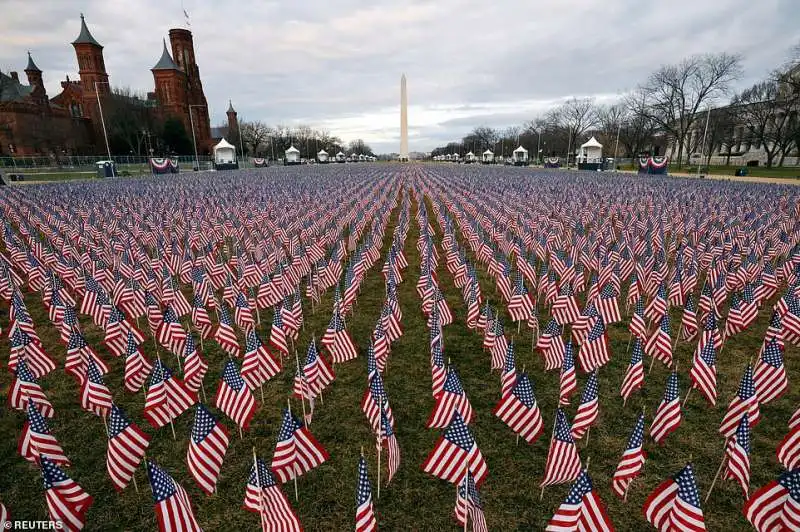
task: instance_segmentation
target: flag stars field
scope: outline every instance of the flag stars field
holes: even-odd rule
[[[464,520],[477,530],[546,529],[583,520],[599,528],[646,530],[652,522],[699,530],[796,528],[800,496],[798,471],[800,411],[800,193],[793,187],[464,165],[362,165],[258,169],[238,172],[0,188],[3,233],[0,248],[0,386],[11,406],[0,417],[0,519],[41,520],[56,515],[88,530],[156,530],[170,520],[188,530],[256,529],[261,526],[331,530],[462,529]]]

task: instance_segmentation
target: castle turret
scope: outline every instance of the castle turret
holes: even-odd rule
[[[28,54],[28,62],[25,71],[29,84],[32,89],[30,96],[37,104],[49,109],[49,100],[44,85],[42,72],[34,62],[29,51]]]
[[[109,95],[111,91],[103,57],[103,46],[98,43],[89,31],[83,14],[81,14],[81,27],[79,35],[72,43],[76,53],[83,96],[83,107],[85,115],[91,118],[97,128],[100,123],[100,115],[97,101],[98,97],[102,98]]]

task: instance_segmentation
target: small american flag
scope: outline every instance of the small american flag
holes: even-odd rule
[[[284,409],[282,424],[278,434],[278,438],[271,467],[282,483],[286,482],[304,474],[328,460],[329,456],[327,452],[308,430],[299,419],[294,416],[288,409]]]
[[[41,455],[47,455],[52,462],[68,466],[72,464],[64,453],[60,445],[42,416],[34,400],[29,400],[27,404],[27,419],[24,425],[18,444],[18,452],[26,461],[35,462]]]
[[[145,433],[135,424],[128,419],[123,410],[116,405],[112,405],[108,423],[107,471],[116,490],[120,491],[129,485],[139,464],[142,460],[150,442],[150,436]]]
[[[208,495],[214,493],[222,465],[229,443],[228,431],[208,410],[204,405],[197,403],[187,454],[187,461],[188,469],[200,488]]]
[[[788,383],[785,365],[784,364],[784,352],[773,337],[767,344],[764,350],[755,366],[753,374],[753,378],[759,403],[766,404],[781,396],[788,388]]]
[[[614,473],[612,481],[612,489],[617,496],[624,498],[632,481],[640,475],[643,466],[647,457],[647,453],[643,450],[644,428],[644,413],[641,413],[638,417],[634,428],[629,437],[627,446]]]
[[[382,407],[381,410],[381,426],[378,435],[377,442],[379,453],[384,444],[387,448],[387,453],[388,457],[387,464],[388,471],[387,480],[387,484],[390,482],[398,470],[400,465],[400,450],[394,430],[393,424],[389,419]]]
[[[8,396],[9,406],[17,410],[26,411],[29,400],[34,400],[38,406],[43,417],[50,418],[54,416],[54,408],[47,398],[36,378],[29,369],[24,359],[18,361],[15,371],[15,377],[11,385]]]
[[[149,479],[153,495],[155,512],[157,517],[160,532],[180,531],[185,532],[203,532],[193,513],[190,499],[185,491],[170,475],[155,464],[150,460],[146,461]]]
[[[699,354],[695,353],[693,360],[693,365],[689,372],[694,388],[698,389],[712,406],[715,405],[717,393],[716,388],[716,351],[713,342],[707,342]]]
[[[356,494],[356,505],[355,528],[356,532],[371,532],[377,529],[377,520],[374,512],[370,482],[368,477],[366,461],[362,455],[359,459],[358,468],[358,474]]]
[[[540,351],[544,357],[544,363],[546,371],[557,369],[562,367],[562,363],[564,351],[564,342],[561,336],[563,331],[563,326],[559,324],[556,320],[552,318],[538,339],[536,349]]]
[[[583,343],[579,352],[579,360],[584,371],[590,372],[605,365],[610,359],[610,354],[607,331],[603,319],[599,316],[594,325],[590,331],[585,342]]]
[[[581,462],[575,442],[572,437],[570,425],[563,410],[559,408],[556,413],[556,420],[552,437],[550,443],[546,461],[544,477],[540,485],[541,487],[574,481],[581,472]]]
[[[560,374],[559,405],[563,406],[569,404],[571,395],[577,390],[577,383],[575,370],[573,346],[571,341],[568,341],[564,347],[563,363]]]
[[[481,498],[472,476],[468,471],[463,480],[458,486],[454,513],[456,521],[465,528],[471,519],[473,526],[473,532],[487,532],[488,530],[483,510]]]
[[[219,326],[214,334],[214,338],[223,350],[225,352],[231,356],[236,357],[240,356],[240,349],[236,335],[230,317],[229,311],[225,305],[221,304],[218,309]]]
[[[761,419],[760,409],[753,377],[753,371],[752,366],[748,363],[741,379],[737,393],[734,397],[729,405],[718,432],[724,435],[726,439],[731,438],[737,429],[742,415],[746,413],[751,427],[756,426]]]
[[[664,313],[660,319],[660,325],[656,328],[651,336],[648,340],[645,346],[645,353],[649,356],[661,361],[669,367],[672,363],[672,357],[671,324],[669,314]]]
[[[125,356],[125,366],[124,379],[125,389],[132,393],[138,392],[141,388],[152,370],[152,364],[147,360],[139,347],[139,344],[130,331],[127,338]]]
[[[535,396],[533,385],[527,373],[523,372],[517,379],[510,392],[501,399],[496,406],[493,413],[511,428],[513,432],[524,438],[530,445],[539,439],[543,431],[543,423],[540,411]]]
[[[487,465],[470,430],[461,417],[458,412],[454,412],[451,423],[436,443],[433,450],[426,459],[422,467],[425,472],[454,484],[462,483],[467,469],[473,477],[477,486],[481,485],[488,475]]]
[[[225,365],[219,383],[215,399],[215,405],[238,425],[241,429],[246,430],[256,410],[256,401],[241,375],[234,361],[230,358]]]
[[[637,390],[641,388],[644,381],[643,362],[643,358],[644,352],[642,346],[642,340],[637,336],[633,341],[633,348],[630,361],[620,389],[620,394],[625,401]]]
[[[42,455],[39,460],[41,468],[49,516],[51,521],[61,523],[67,528],[73,530],[80,530],[84,527],[86,519],[86,513],[93,504],[93,498],[78,484],[63,471],[51,457]]]
[[[501,398],[506,396],[514,386],[517,376],[516,371],[514,346],[513,342],[509,342],[506,351],[504,366],[501,375]]]
[[[658,486],[649,496],[644,505],[643,510],[647,521],[659,530],[677,530],[693,532],[700,532],[705,531],[705,524],[698,490],[692,465],[688,464],[684,469]]]
[[[674,369],[668,377],[663,398],[657,409],[654,419],[650,428],[650,435],[656,443],[663,444],[666,437],[678,428],[681,424],[682,416],[680,400],[678,388],[678,377],[677,373]]]
[[[783,472],[776,480],[755,491],[745,504],[743,511],[745,517],[758,532],[770,532],[780,530],[796,530],[800,529],[800,469]]]
[[[164,310],[162,320],[156,333],[157,340],[162,346],[178,356],[182,356],[185,347],[186,337],[186,333],[179,321],[177,315],[170,305]]]
[[[260,514],[262,531],[300,532],[302,528],[298,518],[265,462],[260,459],[255,459],[255,464],[251,467],[248,478],[243,506],[246,510]]]
[[[334,363],[342,363],[353,359],[357,357],[357,350],[349,334],[346,330],[338,306],[334,308],[332,317],[327,330],[321,341],[333,358]]]
[[[86,375],[83,381],[80,394],[81,398],[81,407],[86,411],[95,413],[95,415],[105,418],[110,410],[113,403],[113,398],[109,389],[105,384],[91,354],[88,358],[86,370]]]
[[[262,385],[280,372],[280,366],[266,346],[265,347],[254,329],[249,329],[246,334],[246,341],[244,358],[241,371],[241,375],[252,391]]]
[[[474,416],[474,412],[465,392],[458,374],[454,368],[450,366],[447,371],[447,376],[440,395],[436,399],[436,403],[426,425],[429,428],[444,428],[448,426],[453,417],[453,412],[458,412],[462,420],[468,424],[472,422]]]
[[[559,532],[567,530],[594,531],[603,531],[612,532],[614,528],[608,515],[603,502],[593,489],[593,484],[586,470],[583,470],[574,482],[566,499],[559,507],[545,530],[549,532]]]
[[[751,438],[750,425],[747,413],[742,416],[734,436],[729,439],[726,450],[727,463],[724,475],[725,479],[733,480],[737,481],[742,489],[745,500],[747,500],[750,480],[750,460],[749,456],[751,445]],[[779,446],[778,452],[779,460],[783,463],[780,457],[781,451]],[[793,469],[793,467],[787,467],[787,469]]]
[[[777,458],[780,463],[789,470],[800,467],[800,427],[793,427],[790,431],[784,438],[777,449]]]
[[[596,422],[599,412],[597,370],[590,374],[585,386],[577,412],[573,421],[572,430],[572,436],[575,440],[582,438],[589,429]]]
[[[184,355],[184,383],[189,390],[195,393],[201,390],[204,377],[208,369],[208,365],[202,358],[197,349],[193,334],[189,333],[186,341]]]

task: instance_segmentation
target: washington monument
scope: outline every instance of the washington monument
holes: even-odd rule
[[[402,73],[401,82],[400,122],[401,135],[399,159],[401,161],[409,161],[408,139],[407,94],[406,76]]]

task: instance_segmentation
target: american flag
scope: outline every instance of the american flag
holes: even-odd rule
[[[307,351],[305,364],[302,369],[308,384],[309,392],[314,397],[318,396],[324,389],[332,383],[335,378],[333,369],[330,364],[318,353],[315,342],[312,338]],[[295,378],[295,392],[299,397],[298,386],[303,384]]]
[[[514,346],[514,342],[509,342],[507,347],[504,366],[501,375],[501,397],[505,397],[511,390],[514,386],[517,377],[516,372]]]
[[[251,467],[248,477],[243,508],[249,511],[259,513],[262,531],[300,532],[302,527],[288,500],[266,464],[260,459],[255,459],[255,463]]]
[[[793,427],[790,431],[784,438],[778,447],[776,452],[778,460],[782,465],[788,469],[794,469],[800,466],[800,427]]]
[[[621,321],[621,317],[616,292],[611,284],[606,284],[602,290],[600,296],[597,300],[597,309],[604,322],[607,324],[612,324]]]
[[[368,386],[363,396],[361,403],[361,408],[365,415],[374,433],[377,434],[380,429],[381,417],[383,411],[386,415],[391,425],[394,426],[394,420],[392,411],[388,401],[388,397],[386,393],[382,378],[380,373],[375,372],[369,380]]]
[[[438,440],[422,466],[423,471],[431,475],[454,484],[462,483],[467,469],[475,480],[476,484],[479,488],[488,475],[487,465],[470,430],[456,410],[449,426]]]
[[[371,532],[377,529],[377,520],[374,512],[370,482],[367,473],[367,465],[363,455],[359,457],[358,470],[358,475],[356,493],[355,528],[356,532]]]
[[[587,372],[593,371],[600,367],[604,366],[610,359],[610,354],[607,331],[603,319],[599,316],[588,335],[586,340],[581,346],[578,357],[583,370]]]
[[[390,343],[383,329],[381,320],[379,319],[373,332],[371,348],[373,349],[376,362],[378,369],[383,373],[386,367],[388,360],[388,356],[390,352]]]
[[[246,334],[245,352],[241,372],[241,376],[252,390],[261,386],[274,376],[278,374],[280,370],[280,366],[266,346],[264,346],[255,329],[249,329]]]
[[[195,393],[201,390],[204,377],[208,369],[208,365],[202,358],[196,347],[193,334],[189,333],[186,341],[184,355],[184,383],[189,390]]]
[[[667,312],[667,295],[666,288],[663,282],[659,286],[656,295],[647,307],[645,311],[645,315],[651,322],[660,321]]]
[[[685,341],[691,341],[695,339],[698,331],[696,308],[693,295],[689,292],[684,306],[681,324],[681,338]]]
[[[80,530],[84,527],[86,519],[86,513],[93,504],[93,498],[77,483],[73,480],[60,468],[52,457],[42,455],[39,460],[41,468],[49,517],[52,522],[60,523],[66,528],[72,530]]]
[[[131,481],[139,464],[142,460],[150,442],[150,436],[145,433],[134,423],[129,420],[122,409],[115,405],[112,405],[108,422],[107,471],[116,490],[120,491],[127,487]]]
[[[544,357],[544,362],[545,370],[548,371],[561,368],[562,364],[565,345],[561,336],[563,331],[563,326],[558,323],[555,319],[551,319],[547,326],[538,339],[536,347]]]
[[[569,482],[576,479],[581,471],[581,462],[575,442],[571,434],[571,427],[562,409],[558,408],[556,412],[556,419],[546,461],[544,477],[540,485],[541,487]]]
[[[483,510],[481,498],[472,476],[468,471],[463,481],[459,483],[457,490],[456,502],[454,512],[455,518],[458,523],[466,529],[468,521],[472,521],[473,532],[487,532],[488,530]]]
[[[633,348],[630,361],[620,389],[620,394],[625,401],[637,390],[641,388],[644,380],[643,361],[644,352],[642,346],[641,338],[637,337],[633,341]]]
[[[129,331],[126,344],[124,382],[125,389],[131,393],[135,393],[139,391],[150,374],[152,370],[152,364],[147,360],[139,347],[139,344],[131,332]]]
[[[717,396],[716,385],[716,351],[713,342],[707,342],[699,354],[695,353],[692,367],[689,372],[694,388],[698,389],[712,406],[715,405]]]
[[[577,440],[582,438],[593,424],[595,423],[599,414],[597,370],[595,370],[590,375],[586,383],[577,412],[573,421],[572,430],[572,437]]]
[[[165,471],[147,459],[146,464],[154,501],[154,507],[158,522],[160,532],[171,532],[176,531],[187,532],[202,531],[193,513],[191,502],[185,490]]]
[[[241,329],[246,330],[255,327],[255,320],[247,298],[244,293],[240,291],[236,296],[234,308],[234,319],[236,323]]]
[[[71,464],[40,412],[34,400],[29,400],[27,404],[27,419],[23,426],[18,445],[18,452],[26,461],[35,462],[41,455],[47,455],[52,462],[67,466]]]
[[[513,321],[526,321],[529,316],[535,312],[535,306],[520,274],[517,272],[513,294],[508,304],[508,311]]]
[[[639,297],[634,307],[634,311],[631,318],[628,328],[631,334],[642,340],[646,339],[647,327],[644,315],[644,297]]]
[[[387,448],[387,453],[388,457],[387,462],[388,473],[387,478],[387,484],[390,482],[398,470],[400,465],[400,450],[394,430],[393,424],[389,419],[382,406],[381,409],[381,424],[377,439],[378,452],[385,445]]]
[[[284,409],[282,424],[278,434],[278,438],[271,467],[273,471],[282,483],[286,482],[304,474],[328,460],[329,456],[327,452],[302,423],[288,409]]]
[[[580,313],[571,284],[564,284],[562,287],[551,308],[551,313],[553,317],[558,323],[566,325],[574,323],[578,318]]]
[[[669,367],[672,363],[671,324],[669,314],[665,313],[660,319],[660,326],[656,328],[651,336],[648,340],[645,346],[645,353],[649,356],[661,361]]]
[[[496,406],[493,413],[511,428],[517,434],[522,437],[530,444],[534,443],[541,435],[543,431],[543,423],[540,411],[535,396],[533,385],[527,373],[523,372],[517,379],[509,393],[503,396]]]
[[[229,359],[224,366],[215,398],[215,405],[238,425],[241,429],[246,430],[256,411],[256,402],[251,391],[246,384],[233,360]]]
[[[674,369],[668,377],[664,395],[661,402],[658,407],[650,428],[650,435],[656,443],[662,444],[668,435],[674,431],[680,426],[682,418],[681,406],[678,388],[678,377],[677,373]]]
[[[640,475],[648,454],[643,450],[644,428],[644,413],[640,413],[633,430],[630,434],[626,448],[614,473],[612,481],[612,491],[621,498],[625,497],[628,489],[632,481]]]
[[[781,530],[800,530],[800,468],[781,473],[777,480],[771,482],[754,492],[744,505],[743,512],[746,518],[758,532],[771,532]]]
[[[729,405],[719,429],[719,431],[727,439],[733,436],[739,424],[742,415],[746,413],[751,427],[756,426],[761,419],[760,409],[753,377],[753,371],[752,366],[748,363],[741,379],[737,393],[734,397]]]
[[[24,359],[33,375],[37,378],[41,378],[48,374],[56,368],[56,364],[45,352],[40,342],[32,338],[26,331],[19,327],[12,327],[10,337],[10,351],[11,355],[8,364],[9,370],[13,371],[16,367],[17,361]]]
[[[10,518],[10,514],[5,505],[0,501],[0,526],[4,529],[10,529],[13,527],[13,523]]]
[[[87,343],[81,332],[73,331],[67,348],[67,356],[65,362],[65,370],[74,377],[77,383],[81,386],[86,376],[86,368],[89,357],[93,358],[98,370],[102,374],[107,374],[109,370],[108,366],[102,361]]]
[[[441,395],[446,378],[448,373],[444,363],[442,344],[442,333],[436,322],[430,330],[431,360],[432,394],[435,399]]]
[[[756,363],[753,373],[753,378],[759,403],[766,404],[781,396],[788,388],[788,383],[785,365],[783,359],[783,351],[773,337],[767,344],[763,352]]]
[[[228,309],[224,304],[220,304],[218,310],[219,326],[214,334],[214,338],[223,350],[223,351],[231,356],[236,357],[240,356],[240,349],[236,335],[233,327]]]
[[[574,356],[572,342],[568,341],[564,347],[563,363],[560,374],[559,391],[559,405],[563,406],[569,404],[571,395],[577,390],[577,384],[574,360]]]
[[[727,464],[723,478],[737,481],[742,489],[745,500],[747,500],[750,480],[750,456],[751,442],[750,423],[746,412],[742,416],[734,436],[729,439],[726,449],[726,454]],[[780,448],[778,452],[780,462]]]
[[[789,429],[793,429],[798,426],[800,426],[800,408],[798,408],[793,414],[790,419],[789,422]]]
[[[171,370],[158,359],[154,365],[145,401],[144,416],[153,427],[160,428],[176,418],[198,400],[196,394],[188,390],[184,384],[178,378],[173,376]]]
[[[8,402],[11,407],[18,410],[25,411],[29,400],[34,400],[38,406],[43,417],[50,418],[54,416],[54,408],[47,398],[36,378],[29,369],[24,359],[18,361],[15,371],[15,377],[11,384],[8,396]]]
[[[96,415],[105,418],[112,407],[113,402],[113,398],[109,389],[105,384],[91,354],[88,358],[86,370],[86,375],[83,381],[80,392],[81,400],[81,407],[88,412],[92,412]]]
[[[677,530],[695,532],[700,532],[706,529],[702,510],[700,506],[700,499],[693,469],[691,464],[687,464],[687,466],[675,475],[662,483],[651,493],[644,504],[643,511],[647,521],[660,531]]]
[[[559,507],[545,530],[549,532],[559,532],[568,530],[593,531],[605,531],[612,532],[614,528],[608,515],[604,504],[593,488],[593,484],[586,470],[583,470],[574,482],[566,499]]]
[[[202,301],[198,295],[194,295],[191,317],[191,319],[194,326],[200,333],[203,338],[208,339],[212,337],[213,329],[213,324],[204,306]]]
[[[447,376],[440,395],[436,399],[435,405],[426,425],[429,428],[444,428],[448,426],[453,417],[453,412],[458,412],[462,420],[468,424],[472,422],[474,416],[474,412],[465,392],[460,379],[455,369],[451,365],[447,371]]]
[[[353,359],[357,357],[357,350],[349,334],[346,330],[340,313],[338,307],[336,307],[327,330],[321,341],[333,358],[334,363],[342,363]]]
[[[175,312],[170,305],[163,311],[163,316],[156,333],[157,340],[162,346],[178,356],[182,356],[185,348],[186,337],[186,333],[181,325]]]
[[[222,465],[229,443],[229,437],[226,429],[208,410],[204,405],[197,403],[186,459],[189,471],[201,489],[209,495],[215,492],[217,483]]]

